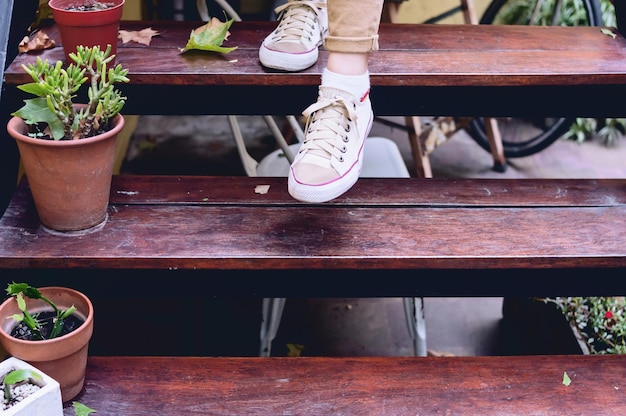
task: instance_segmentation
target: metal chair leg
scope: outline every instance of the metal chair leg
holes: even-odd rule
[[[409,333],[413,341],[414,349],[414,355],[423,357],[427,355],[426,336],[426,332],[423,297],[406,297],[403,298],[406,320]]]
[[[275,121],[273,117],[268,115],[264,115],[263,118],[275,139],[277,143],[285,155],[290,164],[293,163],[294,157],[293,153],[289,147],[289,145],[283,135]]]
[[[260,351],[259,356],[264,357],[269,357],[271,353],[271,345],[277,333],[281,320],[286,298],[263,298],[262,311],[262,318],[260,334]]]

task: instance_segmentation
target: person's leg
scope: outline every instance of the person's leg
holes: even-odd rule
[[[325,202],[340,196],[355,184],[362,168],[364,139],[368,136],[373,120],[373,116],[369,94],[370,87],[368,65],[370,51],[378,50],[378,31],[383,0],[328,0],[328,15],[329,33],[324,39],[324,46],[329,51],[327,65],[323,71],[318,100],[303,112],[307,119],[304,142],[294,160],[289,172],[289,192],[294,198],[306,202]]]

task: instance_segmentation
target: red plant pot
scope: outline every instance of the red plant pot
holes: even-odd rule
[[[99,46],[103,50],[110,44],[113,55],[117,53],[117,49],[119,26],[125,0],[102,0],[106,3],[113,3],[112,7],[102,10],[87,11],[69,10],[67,8],[83,5],[90,2],[84,0],[49,0],[49,5],[53,14],[53,18],[57,25],[60,33],[62,46],[65,54],[66,62],[70,64],[69,53],[75,52],[78,45],[88,47]]]

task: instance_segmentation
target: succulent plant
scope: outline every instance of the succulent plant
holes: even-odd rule
[[[36,64],[21,65],[34,81],[17,87],[21,90],[37,97],[25,100],[25,105],[11,115],[22,118],[31,128],[29,136],[59,140],[73,140],[91,137],[107,130],[109,121],[119,113],[125,104],[126,98],[114,85],[121,82],[130,82],[127,77],[128,71],[119,64],[112,67],[115,57],[111,52],[110,46],[104,51],[97,46],[91,48],[79,46],[75,52],[69,55],[73,62],[64,69],[62,60],[52,64],[38,57]],[[82,86],[88,82],[87,93],[88,101],[84,107],[78,106],[74,101]]]

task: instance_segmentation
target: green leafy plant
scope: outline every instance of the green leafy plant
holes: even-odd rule
[[[119,65],[109,67],[115,58],[109,45],[103,52],[98,45],[92,48],[79,46],[76,52],[69,55],[73,62],[63,69],[63,61],[57,61],[54,65],[38,58],[36,64],[22,65],[23,69],[31,76],[33,82],[18,86],[18,89],[38,97],[24,100],[25,105],[12,114],[23,119],[32,129],[29,135],[42,138],[51,137],[55,140],[70,140],[91,137],[107,130],[109,121],[119,113],[127,100],[113,85],[122,82],[129,82],[127,76],[128,70]],[[89,80],[87,91],[88,102],[85,108],[76,108],[74,101],[80,89]]]
[[[17,369],[11,371],[6,374],[2,382],[4,386],[4,399],[6,403],[10,403],[13,399],[11,388],[22,383],[28,382],[33,384],[40,385],[43,381],[43,377],[35,371],[31,369]],[[72,404],[76,416],[86,416],[97,411],[79,402],[75,401]]]
[[[73,305],[69,308],[65,310],[59,309],[52,301],[47,298],[37,289],[25,283],[10,283],[7,287],[6,292],[10,295],[15,297],[19,308],[22,313],[12,315],[11,318],[18,322],[22,322],[29,328],[33,340],[51,339],[60,336],[65,326],[65,320],[74,313],[76,309]],[[26,308],[25,296],[32,299],[38,299],[43,301],[50,305],[54,311],[54,316],[52,328],[49,332],[44,331],[44,322],[38,319],[38,314],[31,314]]]
[[[510,1],[498,18],[494,23],[500,24],[519,25],[536,25],[553,26],[557,25],[568,26],[579,26],[588,25],[587,13],[582,0],[517,0]],[[616,27],[616,20],[614,8],[610,0],[600,0],[601,12],[604,26],[612,27]]]
[[[577,118],[564,137],[567,139],[571,139],[575,140],[579,143],[596,138],[598,138],[601,144],[609,147],[615,145],[619,139],[626,134],[626,118],[607,118],[603,119],[587,118]]]
[[[43,380],[42,376],[38,373],[30,369],[16,369],[18,370],[13,370],[6,374],[3,380],[4,388],[4,399],[7,403],[11,402],[13,398],[12,396],[11,387],[24,382],[30,382],[34,384],[39,384]]]
[[[564,138],[568,139],[572,139],[578,142],[581,143],[588,139],[589,135],[596,131],[597,131],[597,120],[594,118],[577,118],[574,123],[570,126],[569,130],[565,133]]]
[[[622,297],[557,297],[543,299],[543,301],[553,303],[559,308],[570,324],[578,334],[580,339],[584,341],[591,354],[626,354],[626,299]]]
[[[587,18],[585,9],[582,0],[516,0],[510,2],[499,17],[495,23],[502,24],[543,25],[547,26],[562,25],[574,26],[587,24]]]

